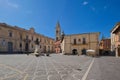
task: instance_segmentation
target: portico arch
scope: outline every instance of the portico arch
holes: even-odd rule
[[[81,52],[82,52],[82,55],[86,55],[86,49],[84,47]]]
[[[73,55],[76,55],[77,53],[77,49],[73,49],[72,52]]]

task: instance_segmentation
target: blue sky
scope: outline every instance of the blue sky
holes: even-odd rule
[[[29,29],[30,27],[34,27],[37,33],[43,34],[50,37],[54,38],[55,36],[55,28],[57,21],[59,21],[61,26],[62,30],[64,30],[65,34],[75,34],[82,33],[97,32],[101,32],[102,35],[103,33],[105,37],[110,37],[110,31],[116,23],[120,21],[120,0],[21,0],[0,0],[0,22],[3,22],[13,26],[18,26],[22,28]]]

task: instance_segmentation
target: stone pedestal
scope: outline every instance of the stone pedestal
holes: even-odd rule
[[[37,38],[35,42],[35,51],[34,52],[35,56],[39,57],[38,56],[40,55],[40,51],[39,44],[40,42],[38,38]]]
[[[35,55],[39,55],[39,45],[35,45],[35,49],[34,53]]]

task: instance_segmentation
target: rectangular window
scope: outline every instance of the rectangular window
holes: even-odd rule
[[[2,46],[5,46],[6,43],[4,39],[2,42]]]
[[[9,35],[9,37],[12,37],[12,32],[10,30]]]
[[[81,39],[78,39],[78,42],[81,42]]]
[[[76,39],[74,39],[74,45],[76,45]]]
[[[87,39],[83,38],[83,44],[86,44],[86,40]]]

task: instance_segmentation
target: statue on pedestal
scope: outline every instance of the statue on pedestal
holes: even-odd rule
[[[37,58],[40,54],[40,52],[39,43],[40,43],[38,37],[35,42],[35,49],[34,53]]]

